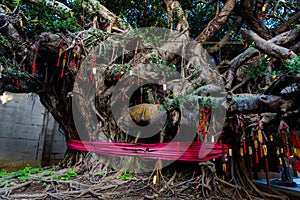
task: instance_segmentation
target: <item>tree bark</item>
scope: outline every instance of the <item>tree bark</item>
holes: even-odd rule
[[[227,0],[225,4],[220,13],[211,20],[206,27],[196,39],[196,41],[201,42],[205,42],[212,38],[219,29],[225,24],[229,17],[236,4],[236,0]]]
[[[255,47],[250,47],[242,53],[230,61],[229,68],[226,78],[225,88],[229,91],[231,89],[235,74],[237,70],[242,64],[258,55],[259,54],[259,50],[254,48]],[[299,37],[300,31],[297,27],[294,30],[288,31],[276,36],[267,42],[273,43],[284,46],[288,44],[293,44],[298,37]]]
[[[276,58],[278,58],[284,60],[289,60],[297,56],[294,52],[289,49],[279,46],[271,42],[268,42],[260,37],[255,33],[251,31],[246,29],[242,29],[241,33],[245,41],[251,44],[254,42],[254,47],[265,53],[266,53]]]
[[[218,51],[225,45],[228,40],[230,40],[230,36],[231,37],[233,33],[237,33],[240,28],[241,28],[242,22],[242,18],[240,17],[239,16],[232,28],[233,29],[228,32],[230,33],[228,33],[223,37],[221,41],[220,41],[215,45],[213,47],[209,47],[207,50],[210,54],[214,53]]]
[[[241,4],[239,4],[235,7],[234,11],[245,20],[247,24],[251,27],[251,29],[261,37],[264,39],[268,40],[272,38],[272,35],[268,28],[259,20],[258,20],[254,14],[253,10],[251,9],[250,0],[241,1]]]

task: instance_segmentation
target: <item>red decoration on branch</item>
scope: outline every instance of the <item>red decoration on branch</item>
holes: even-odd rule
[[[34,57],[32,67],[32,74],[34,74],[37,70],[36,64],[36,60],[39,48],[38,46],[38,42],[36,42],[35,47]]]
[[[32,65],[32,73],[33,75],[36,71],[36,62],[34,61]]]
[[[65,51],[64,56],[62,64],[62,69],[61,73],[60,78],[63,78],[64,74],[64,71],[66,63],[67,55],[66,56],[67,51],[66,53]]]
[[[63,39],[60,45],[59,54],[59,55],[56,67],[59,67],[60,65],[60,59],[63,52],[63,49],[64,41]]]
[[[60,76],[60,78],[63,78],[64,74],[64,68],[63,66]]]

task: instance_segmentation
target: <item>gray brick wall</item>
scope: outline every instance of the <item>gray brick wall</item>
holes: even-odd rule
[[[31,94],[8,94],[13,96],[13,99],[4,104],[0,104],[0,168],[5,167],[14,167],[23,166],[29,164],[35,166],[41,163],[45,165],[58,162],[62,159],[66,149],[65,137],[62,133],[58,131],[58,125],[50,114],[45,109],[41,104],[38,96]]]

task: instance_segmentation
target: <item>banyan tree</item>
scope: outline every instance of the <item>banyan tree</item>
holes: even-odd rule
[[[100,198],[141,197],[140,190],[145,198],[210,198],[215,199],[230,198],[286,198],[269,189],[261,190],[250,180],[262,169],[269,185],[269,171],[282,171],[283,183],[292,183],[291,162],[296,162],[300,151],[298,141],[300,84],[299,1],[237,1],[233,0],[203,1],[151,0],[145,1],[59,0],[19,0],[0,3],[0,61],[1,65],[0,92],[25,93],[36,93],[42,103],[59,124],[66,137],[68,149],[60,167],[71,167],[85,179],[89,179],[87,184],[60,183],[60,187],[48,188],[48,192],[41,195],[57,198],[91,197]],[[133,176],[122,183],[112,179],[126,174]],[[61,192],[67,188],[69,192]]]

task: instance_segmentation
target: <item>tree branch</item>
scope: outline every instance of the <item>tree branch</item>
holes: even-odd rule
[[[274,81],[264,93],[266,95],[279,95],[283,89],[290,85],[294,83],[299,83],[300,81],[300,74],[294,74],[292,75],[286,75],[282,76]]]
[[[230,31],[223,37],[221,41],[220,41],[215,45],[214,46],[207,49],[208,53],[210,53],[211,54],[220,50],[230,38],[232,36],[232,32],[237,32],[240,28],[242,24],[242,20],[243,21],[241,17],[238,17],[238,18],[232,28],[231,31]]]
[[[279,26],[277,30],[276,28],[276,30],[277,33],[281,33],[285,31],[292,23],[300,18],[300,11],[296,12],[293,16],[288,19],[289,20]]]
[[[120,18],[115,15],[106,8],[106,7],[99,3],[99,1],[95,0],[86,0],[88,1],[83,1],[82,5],[84,9],[91,13],[93,12],[97,13],[97,14],[100,18],[106,22],[104,25],[106,27],[101,29],[105,31],[105,32],[110,33],[113,31],[121,32],[131,27],[129,26],[127,26],[125,22]]]
[[[299,41],[289,49],[293,50],[292,51],[298,54],[300,51],[300,41]]]
[[[228,90],[230,90],[236,71],[239,67],[240,66],[248,60],[258,55],[259,51],[253,47],[251,47],[233,59],[231,61],[229,65],[228,75],[227,73],[225,88]],[[295,28],[295,29],[283,33],[275,37],[268,41],[274,43],[278,45],[282,45],[288,43],[294,43],[297,38],[298,38],[300,34],[300,30],[299,28]]]
[[[58,1],[54,0],[27,0],[28,2],[38,4],[42,3],[44,1],[46,4],[47,5],[52,8],[59,12],[61,14],[62,14],[61,11],[62,10],[66,12],[70,12],[72,10],[69,7],[62,3]]]
[[[293,58],[297,56],[294,52],[289,49],[282,47],[273,43],[262,38],[252,31],[251,30],[243,29],[241,31],[243,39],[246,40],[250,45],[253,41],[255,44],[255,48],[256,48],[276,58],[278,58],[284,60],[288,60]]]
[[[234,95],[231,103],[230,103],[228,111],[230,112],[234,112],[234,113],[238,112],[246,114],[247,113],[255,113],[272,112],[276,112],[278,113],[283,111],[290,111],[296,109],[298,105],[296,104],[297,100],[290,96],[285,97],[281,96],[271,95],[253,95],[246,94],[242,95]]]
[[[220,13],[211,20],[206,27],[196,39],[196,41],[203,42],[207,41],[212,38],[217,31],[225,24],[229,17],[236,4],[236,0],[227,0],[226,3],[222,9]]]
[[[176,30],[179,32],[183,32],[188,30],[189,29],[189,25],[187,19],[183,10],[180,4],[177,0],[164,0],[164,2],[166,6],[168,15],[171,19],[171,20],[178,21],[177,23]],[[171,30],[172,28],[172,21],[171,23]]]
[[[262,20],[262,16],[263,12],[262,10],[264,9],[262,9],[264,5],[263,2],[265,1],[260,0],[256,0],[255,7],[255,13],[257,17],[258,15],[259,20]]]
[[[297,110],[297,100],[290,96],[272,95],[264,95],[242,94],[233,95],[231,99],[226,107],[227,112],[232,113],[241,113],[245,114],[256,113],[262,113],[271,112],[275,113],[291,111]],[[130,113],[132,113],[132,116],[135,121],[144,121],[148,122],[154,119],[159,118],[158,116],[162,117],[163,111],[159,109],[159,105],[155,104],[141,104],[136,106],[130,107]],[[188,95],[188,97],[194,98],[198,99],[199,103],[208,101],[208,98],[211,102],[211,105],[222,106],[225,99],[217,97],[206,97],[200,96]],[[122,118],[122,123],[126,123],[126,121],[131,119]]]
[[[257,33],[263,38],[268,40],[272,38],[272,35],[268,28],[260,21],[258,20],[251,9],[250,0],[245,0],[241,1],[241,4],[236,5],[236,6],[234,10],[240,16],[244,19],[246,23],[250,26],[253,31]]]
[[[43,83],[38,76],[25,73],[22,75],[16,75],[17,72],[11,69],[6,69],[2,72],[2,76],[0,79],[0,89],[4,90],[5,91],[16,93],[22,93],[37,92],[43,89]]]

